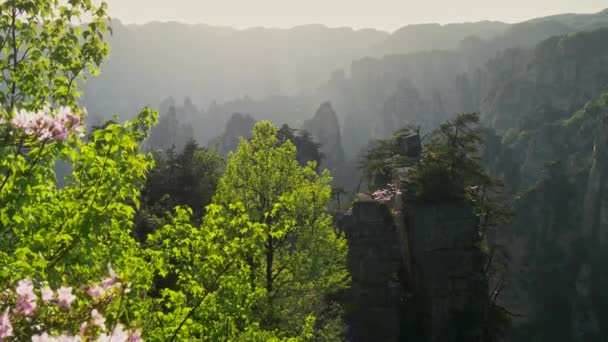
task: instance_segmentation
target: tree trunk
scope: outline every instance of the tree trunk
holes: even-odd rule
[[[268,293],[272,292],[273,286],[273,277],[272,270],[274,254],[273,238],[269,233],[267,237],[266,252],[266,286]]]

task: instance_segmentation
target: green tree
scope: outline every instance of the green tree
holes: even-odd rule
[[[376,190],[385,186],[392,181],[392,171],[396,168],[403,166],[405,156],[400,143],[401,138],[410,134],[419,134],[419,127],[408,126],[396,131],[391,138],[384,140],[381,139],[370,142],[368,149],[360,156],[358,166],[361,171],[366,182],[370,190]]]
[[[256,246],[263,253],[252,253],[246,256],[250,271],[249,281],[253,289],[264,288],[265,294],[263,305],[257,306],[255,314],[263,328],[278,329],[294,334],[299,331],[308,316],[312,314],[317,318],[317,338],[322,339],[340,338],[340,325],[339,306],[330,298],[348,285],[349,276],[344,265],[347,251],[345,238],[337,233],[327,209],[331,196],[330,177],[327,170],[319,176],[314,162],[310,162],[305,166],[298,165],[296,147],[289,140],[279,143],[277,137],[278,129],[268,122],[261,122],[255,125],[251,141],[242,140],[235,152],[230,154],[225,173],[220,180],[214,203],[223,207],[235,202],[242,203],[250,221],[263,226],[263,241]]]

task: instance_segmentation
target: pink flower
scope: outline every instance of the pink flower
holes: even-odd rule
[[[114,271],[110,263],[107,265],[110,275],[110,277],[103,279],[101,283],[104,290],[108,291],[121,286],[121,284],[118,277]]]
[[[93,298],[94,299],[100,299],[105,292],[103,288],[97,284],[95,284],[87,289],[87,294]]]
[[[381,203],[386,203],[390,202],[393,198],[402,194],[399,188],[394,184],[387,184],[387,188],[375,191],[372,195],[373,198]]]
[[[99,327],[103,330],[105,330],[105,317],[102,316],[97,309],[93,309],[91,313],[93,324]]]
[[[32,120],[33,116],[29,113],[23,109],[19,111],[15,113],[15,114],[11,120],[11,125],[16,128],[23,130],[25,130],[31,127],[32,125]]]
[[[64,308],[68,309],[71,307],[71,303],[77,298],[72,293],[72,287],[62,287],[57,290],[57,298],[60,306]]]
[[[86,335],[89,324],[88,322],[83,322],[80,327],[80,331],[79,329],[81,335]]]
[[[7,337],[13,336],[13,329],[12,325],[10,321],[9,310],[9,308],[7,308],[4,313],[0,316],[0,342],[4,341],[4,339],[9,338]]]
[[[29,278],[19,280],[16,292],[19,296],[17,303],[17,312],[22,314],[28,316],[32,315],[36,307],[36,303],[37,297],[33,291],[34,288],[32,282]]]
[[[54,140],[58,140],[62,141],[66,140],[69,134],[69,133],[68,129],[64,126],[55,126],[52,131],[52,136]]]
[[[52,337],[47,334],[46,332],[40,335],[36,335],[32,336],[32,342],[78,342],[82,341],[82,338],[78,336],[72,336],[65,334],[56,337]]]
[[[37,334],[32,336],[32,342],[45,342],[52,341],[51,339],[46,332],[42,334]]]
[[[110,335],[108,335],[104,333],[100,335],[97,341],[100,342],[125,342],[129,341],[130,335],[127,331],[125,331],[123,327],[119,322],[114,328],[111,332]]]
[[[11,120],[11,125],[15,128],[22,131],[27,135],[33,136],[40,141],[54,140],[58,141],[62,141],[68,138],[70,131],[74,131],[81,135],[82,131],[81,121],[79,117],[73,113],[69,107],[59,107],[57,115],[53,116],[50,108],[46,107],[37,112],[29,112],[23,109],[17,112]]]
[[[46,286],[41,289],[41,297],[43,301],[48,303],[49,302],[53,300],[55,295],[54,294],[53,290],[50,287]]]
[[[143,338],[141,337],[141,333],[138,331],[136,330],[131,332],[130,333],[128,341],[129,342],[143,342]]]
[[[20,280],[16,289],[16,293],[21,296],[33,295],[34,296],[33,290],[34,288],[31,279],[27,278]]]

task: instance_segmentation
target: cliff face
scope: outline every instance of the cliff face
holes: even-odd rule
[[[485,120],[501,131],[511,128],[532,128],[547,120],[553,121],[568,116],[582,106],[589,100],[599,95],[608,82],[608,48],[600,42],[608,40],[608,29],[602,29],[590,32],[583,32],[561,37],[554,37],[541,43],[533,50],[510,50],[491,61],[478,81],[480,89],[485,89],[486,94],[479,105]]]
[[[394,181],[401,188],[402,194],[391,207],[380,203],[364,195],[359,195],[351,211],[344,218],[341,225],[346,233],[349,245],[349,269],[352,275],[351,305],[355,308],[349,314],[350,340],[355,341],[479,341],[488,337],[486,327],[490,300],[486,272],[487,256],[480,248],[480,233],[477,220],[470,206],[465,203],[426,204],[416,202],[414,191],[408,178],[409,166],[414,165],[419,156],[420,141],[417,135],[418,144],[403,144],[402,156],[407,156],[406,167],[394,170]]]
[[[519,135],[526,134],[527,145],[517,141],[505,143],[516,157],[511,162],[519,165],[519,177],[522,181],[520,188],[527,189],[514,199],[516,218],[512,225],[500,229],[497,234],[498,243],[504,246],[510,256],[509,285],[501,298],[502,304],[512,312],[518,314],[509,341],[518,341],[531,338],[556,341],[600,341],[608,334],[603,323],[608,315],[608,297],[603,289],[608,283],[608,275],[605,271],[605,264],[608,259],[606,232],[608,221],[608,203],[606,183],[608,168],[606,157],[608,146],[608,94],[603,94],[583,106],[568,118],[546,122],[528,131],[521,131]]]
[[[351,308],[347,314],[348,331],[347,339],[354,342],[381,341],[394,342],[401,341],[402,302],[404,298],[404,291],[399,281],[399,276],[402,265],[401,250],[398,239],[395,223],[388,208],[365,195],[360,195],[350,212],[345,216],[340,224],[346,234],[349,246],[348,266],[352,279],[352,285],[347,306]]]

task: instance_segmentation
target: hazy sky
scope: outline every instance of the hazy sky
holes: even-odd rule
[[[541,16],[569,12],[584,13],[595,12],[608,7],[608,0],[105,0],[109,3],[111,15],[127,23],[142,23],[155,20],[163,21],[172,20],[194,23],[204,23],[242,28],[255,26],[276,27],[290,27],[303,24],[319,23],[331,26],[371,27],[387,30],[393,30],[407,24],[436,22],[443,23],[484,20],[497,20],[509,22],[515,22]]]

